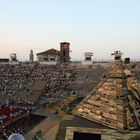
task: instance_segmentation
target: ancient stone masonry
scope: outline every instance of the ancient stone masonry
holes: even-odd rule
[[[110,73],[104,81],[97,86],[98,88],[92,92],[92,94],[88,96],[85,100],[83,100],[80,104],[73,112],[76,115],[81,117],[104,125],[117,130],[119,131],[132,130],[136,130],[140,128],[140,87],[138,82],[133,75],[132,75],[130,70],[125,68],[125,67],[121,61],[116,61],[114,64],[113,68]]]

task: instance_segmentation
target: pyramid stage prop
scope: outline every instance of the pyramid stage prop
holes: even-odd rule
[[[110,74],[106,76],[105,77],[89,95],[79,104],[73,112],[75,115],[80,117],[106,126],[122,132],[124,131],[135,130],[140,129],[140,85],[129,69],[120,61],[115,61],[113,68],[110,72]]]

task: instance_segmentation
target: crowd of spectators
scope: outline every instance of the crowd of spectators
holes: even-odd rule
[[[18,121],[7,126],[4,126],[3,129],[0,129],[0,140],[7,140],[10,135],[14,133],[16,133],[20,134],[25,135],[26,131],[27,132],[34,126],[40,122],[47,117],[35,115],[31,115],[26,117],[25,117],[20,120],[18,120]]]
[[[43,95],[49,97],[56,96],[59,90],[60,91],[62,89],[66,88],[71,82],[73,73],[72,68],[68,65],[63,64],[59,65],[51,66],[44,65],[40,65],[33,71],[32,76],[36,78],[38,78],[42,80],[45,80],[46,82],[45,90],[43,91]]]
[[[12,102],[12,104],[18,105],[18,106],[31,109],[32,108],[33,108],[35,103],[33,102],[31,97],[32,97],[33,92],[32,91],[32,86],[35,80],[44,80],[46,81],[46,85],[44,89],[43,94],[46,96],[55,96],[55,93],[61,89],[67,87],[70,82],[70,78],[72,74],[72,72],[71,68],[67,65],[61,64],[62,65],[51,66],[38,64],[34,65],[34,67],[28,64],[19,64],[17,65],[0,65],[0,96],[2,97],[0,101],[1,103],[4,102]],[[21,97],[25,96],[24,97],[24,98]],[[22,93],[21,95],[19,94]]]
[[[30,81],[31,83],[31,78],[27,75],[30,75],[31,69],[32,68],[28,65],[0,65],[0,93],[5,95],[6,96],[8,95],[12,97],[20,90],[22,90],[26,88],[26,86]]]
[[[18,120],[23,117],[28,116],[29,114],[28,110],[19,108],[19,107],[4,105],[0,105],[0,130],[3,130],[4,133],[4,130],[5,126],[6,126]]]
[[[33,90],[32,92],[32,87],[34,83],[34,81],[40,80],[44,80],[46,83],[41,95],[47,96],[47,97],[51,96],[55,96],[58,92],[60,90],[67,87],[71,81],[72,73],[72,69],[67,65],[62,64],[54,66],[43,65],[39,64],[30,65],[30,64],[2,65],[0,63],[0,113],[1,111],[0,118],[0,125],[2,129],[2,134],[5,139],[9,136],[10,133],[18,132],[21,133],[22,129],[18,128],[18,129],[13,128],[13,130],[9,132],[5,127],[5,124],[8,124],[10,121],[15,119],[19,117],[24,113],[28,113],[33,110],[36,110],[37,106],[35,102],[32,100]],[[26,98],[21,98],[24,96]]]

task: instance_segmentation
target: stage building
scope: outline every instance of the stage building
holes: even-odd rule
[[[70,48],[70,43],[66,42],[62,42],[61,44],[60,42],[60,51],[52,48],[52,49],[47,50],[43,52],[37,53],[37,61],[41,63],[48,64],[56,64],[60,62],[69,62],[70,60],[70,50],[69,52]]]

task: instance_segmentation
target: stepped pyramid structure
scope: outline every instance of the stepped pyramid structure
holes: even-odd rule
[[[130,70],[125,68],[121,61],[116,61],[114,64],[113,68],[109,75],[100,83],[99,84],[95,90],[93,90],[91,94],[78,105],[74,112],[75,115],[86,119],[91,121],[96,122],[119,131],[131,130],[135,130],[140,128],[140,86],[138,82],[133,75],[132,75]]]

